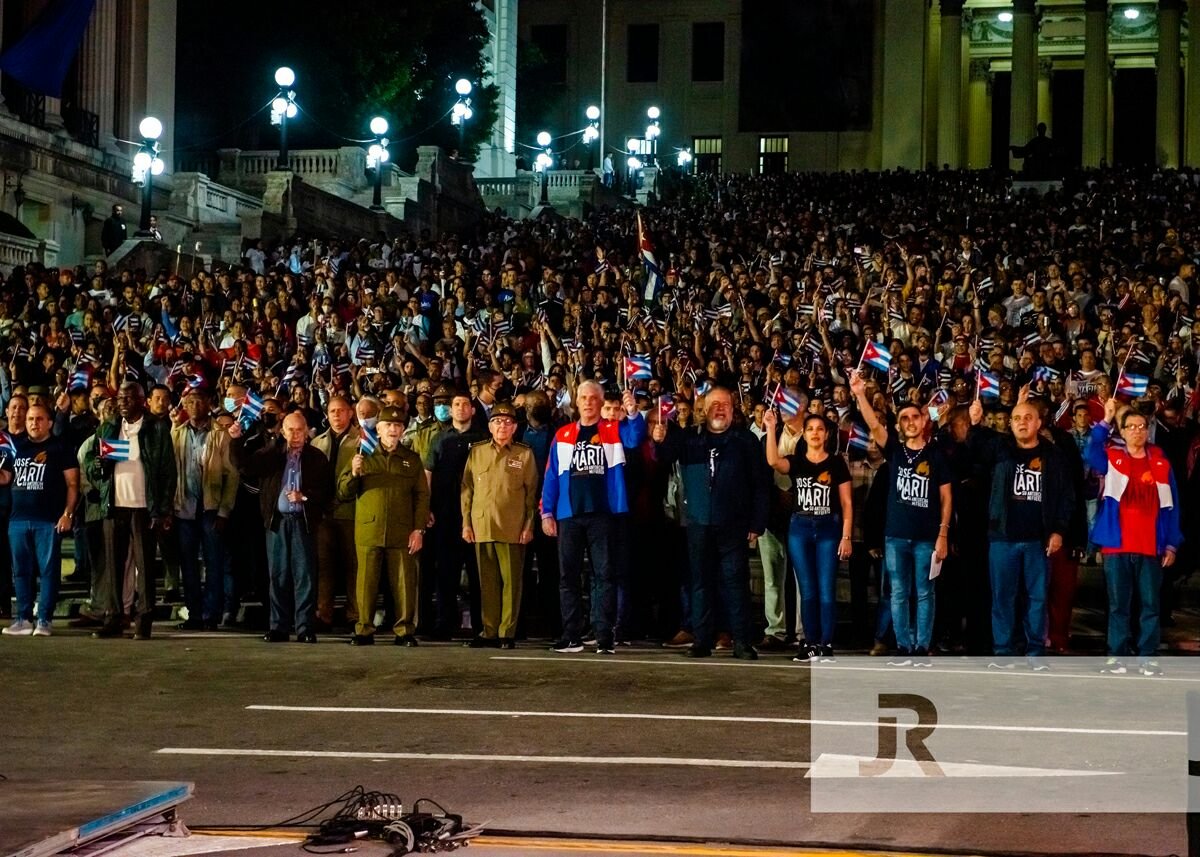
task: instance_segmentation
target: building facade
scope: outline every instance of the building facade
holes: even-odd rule
[[[583,128],[586,105],[602,107],[602,149],[622,160],[629,138],[645,137],[649,107],[661,109],[658,161],[686,147],[696,169],[738,171],[918,168],[931,164],[978,168],[1011,164],[1008,146],[1025,144],[1044,121],[1065,165],[1137,162],[1200,166],[1200,62],[1188,63],[1188,22],[1200,16],[1200,0],[850,0],[780,4],[754,0],[665,0],[651,4],[629,0],[522,0],[520,26],[522,45],[534,45],[554,98],[536,121],[562,135]],[[537,129],[518,127],[518,149],[531,144]]]

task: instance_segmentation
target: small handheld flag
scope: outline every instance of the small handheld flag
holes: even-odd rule
[[[129,461],[131,453],[129,440],[113,439],[109,439],[99,438],[99,450],[100,458],[104,460],[115,461]]]
[[[627,380],[647,380],[653,377],[650,357],[641,355],[633,355],[624,358],[624,369]]]
[[[73,373],[68,384],[68,389],[72,391],[80,389],[87,389],[91,382],[91,378],[90,367],[77,367]]]
[[[798,414],[801,408],[802,401],[796,394],[785,388],[784,389],[781,384],[777,386],[774,396],[772,398],[772,404],[778,408],[783,416],[790,418]]]
[[[882,371],[888,371],[892,360],[892,356],[889,350],[883,345],[867,340],[860,362],[860,366],[864,363],[868,364]]]
[[[854,423],[849,434],[848,443],[851,448],[867,451],[871,440],[870,433],[864,425],[858,423]]]
[[[661,395],[659,398],[658,411],[659,421],[665,423],[675,418],[677,411],[673,396]]]
[[[988,371],[980,371],[977,376],[978,396],[980,398],[988,397],[999,398],[1000,394],[1000,387],[999,380],[996,374]]]
[[[363,425],[360,429],[360,453],[367,455],[372,455],[377,451],[380,443],[378,435],[374,429],[368,428]]]
[[[240,421],[246,428],[252,422],[260,418],[264,407],[264,401],[252,390],[247,392],[246,396],[241,405],[240,412]]]
[[[1115,394],[1119,396],[1126,396],[1130,398],[1139,398],[1146,395],[1148,388],[1149,378],[1145,376],[1122,373],[1118,379],[1115,391]]]

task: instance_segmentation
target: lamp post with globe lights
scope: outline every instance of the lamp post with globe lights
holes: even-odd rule
[[[166,166],[159,156],[159,139],[163,131],[162,122],[153,116],[147,116],[140,121],[138,129],[143,141],[134,157],[131,178],[134,183],[141,185],[141,208],[139,220],[139,227],[136,237],[145,238],[153,236],[150,229],[153,177],[162,174]]]
[[[627,147],[628,157],[626,162],[627,170],[628,195],[632,196],[636,195],[637,187],[637,173],[643,168],[644,164],[638,156],[641,146],[641,141],[635,137],[630,137],[627,141]]]
[[[589,170],[595,170],[595,150],[591,144],[600,137],[599,128],[600,110],[596,105],[591,105],[586,108],[585,115],[589,122],[582,135],[582,141],[588,149],[589,155]]]
[[[389,158],[387,133],[389,125],[386,119],[381,116],[376,116],[370,120],[369,129],[376,139],[370,146],[367,153],[367,169],[374,169],[373,186],[373,196],[372,209],[382,210],[381,189],[384,166]]]
[[[657,140],[661,133],[661,127],[659,123],[661,112],[657,106],[651,106],[647,111],[647,116],[650,121],[646,129],[645,136],[651,147],[649,154],[652,163],[657,167]]]
[[[550,133],[543,130],[536,136],[536,143],[543,149],[535,160],[535,168],[541,175],[540,205],[548,205],[548,172],[554,163],[551,148],[552,137]]]
[[[474,116],[469,96],[472,90],[472,83],[463,77],[456,82],[455,87],[458,98],[452,109],[451,120],[458,130],[458,155],[460,161],[464,159],[464,140],[465,124]]]
[[[297,94],[292,88],[296,78],[294,71],[290,67],[282,66],[275,71],[274,78],[279,90],[271,105],[271,124],[280,126],[280,143],[277,169],[286,170],[290,168],[287,143],[287,120],[296,117],[298,110],[295,100]]]

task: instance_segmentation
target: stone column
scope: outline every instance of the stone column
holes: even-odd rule
[[[98,116],[99,146],[105,150],[115,149],[114,133],[115,113],[117,23],[117,0],[98,0],[95,6],[85,34],[79,61],[81,74],[81,105]]]
[[[1038,64],[1037,109],[1037,120],[1039,124],[1046,123],[1048,136],[1053,136],[1053,93],[1052,89],[1053,71],[1053,61],[1048,58],[1040,58]]]
[[[962,50],[961,45],[963,0],[941,0],[940,55],[940,72],[938,90],[938,137],[936,165],[940,168],[946,163],[953,169],[961,166],[962,150],[960,133],[961,121]]]
[[[982,58],[970,60],[969,69],[968,101],[969,129],[967,167],[971,169],[984,169],[991,166],[992,124],[992,85],[994,76],[990,69],[990,60]]]
[[[1189,0],[1188,14],[1189,32],[1187,67],[1185,117],[1185,163],[1189,166],[1200,166],[1200,0]]]
[[[1108,133],[1108,104],[1109,86],[1107,40],[1109,22],[1108,0],[1085,0],[1085,40],[1082,135],[1082,167],[1097,167],[1106,156]]]
[[[1159,0],[1158,19],[1157,84],[1156,161],[1159,166],[1174,168],[1179,166],[1179,114],[1180,24],[1182,0]]]
[[[922,159],[925,164],[941,166],[938,159],[940,70],[941,64],[941,9],[937,0],[931,0],[928,4],[925,46],[924,105],[921,118],[923,132],[922,141]]]
[[[1112,166],[1114,147],[1114,88],[1117,69],[1115,59],[1109,59],[1108,70],[1106,84],[1107,88],[1105,126],[1106,130],[1105,139],[1105,148],[1104,157],[1107,164]]]
[[[1011,107],[1010,112],[1010,144],[1022,146],[1034,136],[1036,124],[1037,90],[1037,41],[1036,0],[1014,0],[1012,11],[1013,15]],[[1010,166],[1014,169],[1019,169],[1023,161],[1010,156]]]
[[[882,118],[880,123],[881,161],[883,169],[907,168],[919,170],[922,166],[922,123],[914,121],[914,112],[920,110],[925,73],[924,62],[926,52],[927,10],[925,0],[888,0],[882,5],[884,37]]]

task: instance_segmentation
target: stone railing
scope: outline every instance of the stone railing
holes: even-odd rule
[[[174,173],[174,192],[172,196],[172,209],[196,224],[236,223],[246,216],[253,216],[262,210],[263,206],[261,199],[217,183],[203,173]]]
[[[366,151],[359,147],[351,146],[334,149],[299,149],[289,151],[288,162],[292,173],[301,177],[310,185],[324,188],[330,192],[351,194],[369,188],[369,181],[366,172]],[[184,159],[179,166],[186,171],[205,173],[220,184],[253,194],[259,194],[265,189],[268,175],[276,170],[279,162],[278,150],[257,150],[219,149],[215,156],[201,156]]]
[[[0,270],[7,275],[15,267],[38,263],[48,267],[57,267],[59,246],[55,241],[39,239],[31,239],[0,233]]]

